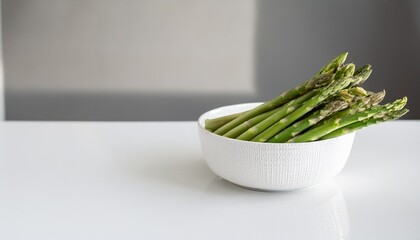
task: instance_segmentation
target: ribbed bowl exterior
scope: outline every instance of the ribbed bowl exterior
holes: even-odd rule
[[[204,129],[204,120],[222,115],[245,110],[256,106],[258,103],[242,104],[224,107],[210,111],[204,114],[199,118],[198,123],[199,135],[204,156],[207,164],[212,171],[219,176],[231,182],[244,187],[255,189],[274,191],[283,190],[293,190],[308,187],[330,179],[342,170],[349,156],[354,138],[354,133],[347,134],[341,137],[325,140],[306,143],[259,143],[232,139],[220,136],[210,132]]]

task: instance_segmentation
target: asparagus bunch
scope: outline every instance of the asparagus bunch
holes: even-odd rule
[[[295,88],[283,93],[282,94],[247,112],[242,113],[237,117],[232,120],[229,119],[233,118],[231,115],[220,118],[213,120],[219,122],[223,124],[217,124],[208,119],[206,122],[206,129],[211,130],[207,125],[212,126],[213,130],[217,125],[218,127],[215,133],[221,135],[226,133],[238,125],[258,115],[276,108],[291,100],[292,100],[299,96],[303,95],[309,91],[329,84],[333,80],[334,74],[345,61],[347,57],[348,53],[346,52],[341,54],[335,58],[328,64],[321,69],[314,77],[300,85]],[[224,123],[225,119],[228,123]]]
[[[219,135],[240,140],[277,143],[286,142],[306,142],[326,139],[336,137],[375,124],[400,118],[408,112],[404,107],[407,101],[406,97],[384,105],[378,105],[384,99],[385,91],[374,93],[363,89],[360,85],[369,78],[372,72],[372,65],[366,65],[356,70],[354,63],[344,64],[348,54],[344,53],[336,57],[309,80],[290,90],[248,111],[238,113],[213,119],[206,119],[205,124],[206,129]]]

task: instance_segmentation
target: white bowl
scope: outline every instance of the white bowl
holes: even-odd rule
[[[213,172],[219,176],[233,183],[247,188],[270,191],[289,190],[293,190],[308,187],[325,181],[332,178],[342,170],[347,160],[350,153],[354,138],[354,133],[347,134],[337,138],[305,143],[260,143],[233,139],[217,135],[205,129],[205,119],[218,117],[251,109],[262,103],[246,103],[221,107],[207,112],[201,115],[198,120],[199,136],[206,163]]]

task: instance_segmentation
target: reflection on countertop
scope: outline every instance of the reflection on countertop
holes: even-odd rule
[[[344,196],[339,186],[333,181],[331,181],[308,188],[296,191],[284,192],[260,192],[242,188],[220,178],[216,177],[207,187],[204,199],[208,202],[208,207],[214,207],[213,211],[219,211],[220,218],[216,219],[211,219],[215,214],[213,213],[203,217],[208,217],[210,222],[215,221],[217,227],[225,224],[231,228],[236,228],[239,235],[251,240],[253,237],[266,240],[265,236],[270,239],[321,239],[325,240],[340,239],[349,239],[349,220]],[[229,222],[232,214],[244,216],[236,219],[240,219],[240,222]],[[261,232],[261,225],[264,225],[264,233]],[[258,224],[259,228],[251,228]],[[220,201],[224,204],[214,204]],[[206,210],[206,214],[212,212]],[[223,229],[218,228],[222,233]],[[225,203],[230,201],[230,205]]]

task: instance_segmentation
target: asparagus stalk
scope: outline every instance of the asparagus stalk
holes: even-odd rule
[[[246,112],[245,110],[245,112],[241,112],[224,116],[212,119],[206,119],[205,122],[205,128],[210,131],[212,132],[216,130],[225,124],[229,122],[238,117]]]
[[[252,124],[245,122],[239,125],[227,133],[222,136],[233,138],[238,138],[239,136],[245,137],[245,136],[249,136],[251,138],[255,131],[260,132],[267,128],[279,120],[295,110],[303,104],[304,102],[313,97],[317,94],[317,90],[313,90],[298,98],[295,99],[276,109],[275,113],[259,122],[257,125],[248,126]],[[246,134],[244,136],[242,134]]]
[[[291,139],[287,142],[308,142],[317,140],[326,135],[340,128],[351,124],[360,121],[367,119],[377,114],[386,114],[390,112],[402,109],[405,105],[407,101],[406,96],[393,102],[380,106],[374,106],[364,111],[355,113],[356,114],[341,117],[341,118],[334,119],[334,118],[327,121],[323,124],[306,132]]]
[[[359,85],[366,81],[369,77],[372,72],[372,66],[368,64],[356,70],[354,74],[355,76],[359,76],[359,79],[351,84],[353,85],[351,86]]]
[[[305,118],[295,123],[274,136],[267,142],[278,143],[282,143],[294,137],[301,132],[333,113],[343,109],[350,105],[346,101],[340,100],[336,100],[327,103],[320,109],[314,112]]]
[[[227,133],[222,136],[225,136],[231,138],[235,138],[245,131],[251,127],[255,125],[279,111],[279,110],[280,109],[278,108],[272,110],[261,114],[248,120],[237,126],[231,130]],[[282,108],[286,105],[283,105],[281,108]]]
[[[350,71],[352,76],[355,71],[355,65],[353,63],[349,63],[349,64],[344,65],[338,69],[334,77],[335,80],[342,79],[340,78],[348,77],[349,75]]]
[[[329,85],[320,89],[318,94],[304,103],[301,107],[296,110],[280,120],[270,126],[262,126],[266,123],[264,121],[251,128],[239,136],[237,139],[244,140],[249,140],[259,142],[265,142],[267,141],[281,131],[301,117],[303,116],[319,105],[325,100],[332,96],[336,95],[340,91],[348,86],[356,79],[352,76],[354,72],[354,67],[346,69],[342,70],[348,72],[342,76],[348,76],[333,82]]]
[[[328,73],[332,73],[336,71],[345,61],[347,57],[348,53],[349,52],[345,52],[339,55],[335,58],[328,64],[322,68],[320,70],[317,75],[325,74]]]
[[[401,110],[397,110],[380,116],[376,116],[360,121],[354,123],[338,129],[320,138],[320,140],[323,140],[338,137],[358,130],[365,127],[376,124],[388,121],[398,119],[410,111],[407,109],[403,109]]]
[[[359,87],[353,87],[351,88],[342,90],[337,94],[336,99],[339,99],[345,101],[349,103],[353,103],[357,102],[361,98],[369,96],[369,94],[363,88]]]

